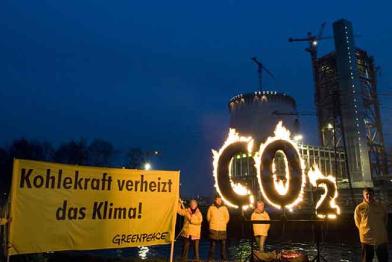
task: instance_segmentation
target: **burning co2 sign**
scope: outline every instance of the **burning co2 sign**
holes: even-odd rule
[[[240,136],[234,129],[230,129],[229,136],[221,148],[217,151],[213,150],[213,160],[215,184],[216,189],[228,206],[235,208],[241,208],[246,209],[254,205],[254,197],[249,189],[240,183],[234,183],[232,180],[231,167],[233,163],[233,158],[239,154],[247,153],[253,157],[255,165],[259,187],[264,198],[270,205],[278,209],[285,208],[291,210],[302,201],[306,181],[305,168],[304,162],[300,154],[296,143],[290,138],[290,131],[283,127],[281,122],[279,122],[274,132],[274,136],[270,137],[255,151],[253,138]],[[323,189],[324,193],[320,197],[316,205],[316,213],[319,218],[335,218],[341,212],[335,201],[337,194],[336,179],[332,176],[323,176],[316,166],[309,170],[308,175],[310,183],[314,187]],[[278,157],[283,165],[283,171],[275,164]]]

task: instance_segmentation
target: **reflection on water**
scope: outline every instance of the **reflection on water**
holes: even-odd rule
[[[162,245],[164,246],[141,247],[136,249],[132,248],[117,250],[108,250],[104,251],[99,255],[113,257],[113,252],[116,252],[116,256],[120,258],[132,258],[139,257],[139,259],[148,260],[162,258],[163,262],[169,257],[170,251],[170,245]],[[322,243],[320,248],[321,254],[327,261],[359,261],[360,253],[360,249],[359,245],[348,245],[336,243]],[[287,249],[294,249],[307,254],[310,259],[316,256],[317,252],[316,246],[311,243],[300,243],[289,242],[285,243],[271,243],[266,245],[266,250],[269,251]],[[228,249],[230,261],[248,261],[251,250],[249,240],[241,240],[239,241],[230,241]],[[208,254],[209,242],[205,240],[200,241],[200,254],[202,259],[206,259]],[[175,255],[178,259],[181,253],[182,241],[180,240],[175,243]],[[189,258],[193,258],[193,254],[191,250]]]
[[[360,254],[360,246],[349,246],[341,244],[333,243],[324,243],[320,245],[320,252],[323,257],[328,261],[358,261]],[[266,245],[266,250],[270,251],[275,250],[290,249],[294,249],[303,253],[307,255],[311,259],[317,255],[317,250],[315,245],[310,243],[278,243]],[[231,257],[234,261],[246,261],[249,256],[250,252],[250,245],[248,241],[241,241],[236,245],[232,245],[230,249],[229,248]]]
[[[139,247],[139,252],[138,250],[139,259],[140,257],[143,261],[144,260],[148,258],[149,247],[141,246],[143,247]]]

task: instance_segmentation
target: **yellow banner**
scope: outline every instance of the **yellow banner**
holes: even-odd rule
[[[44,162],[21,160],[14,160],[11,200],[11,218],[9,238],[9,255],[66,250],[84,250],[156,245],[169,243],[174,240],[174,232],[179,191],[179,171],[156,171],[87,167]]]

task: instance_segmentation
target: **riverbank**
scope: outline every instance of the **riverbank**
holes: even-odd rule
[[[315,226],[310,222],[281,221],[273,223],[267,241],[266,249],[270,251],[274,250],[291,249],[295,249],[304,252],[312,259],[317,253],[315,241],[319,235],[321,243],[321,254],[329,261],[359,261],[360,249],[357,230],[352,219],[352,214],[341,215],[337,220],[328,221],[322,224],[321,230],[317,231]],[[42,262],[57,261],[61,262],[70,261],[92,261],[96,262],[129,261],[166,261],[170,253],[170,245],[164,245],[160,246],[118,249],[87,251],[79,251],[59,252],[48,254],[43,254],[24,256],[15,256],[11,257],[11,261],[38,261]],[[228,228],[228,249],[230,261],[246,261],[250,254],[250,225],[243,223],[242,215],[233,213]],[[207,234],[208,230],[207,223],[203,222],[202,239],[200,243],[200,254],[202,259],[206,259],[208,254],[209,244]],[[181,254],[182,244],[182,240],[180,236],[175,244],[175,255],[178,259]],[[297,215],[289,214],[287,218],[290,220],[303,220],[311,218],[307,215]],[[182,218],[178,216],[177,231],[177,236],[182,225]],[[280,219],[279,214],[271,214],[271,219]],[[389,215],[389,232],[391,232],[392,219]]]
[[[133,261],[137,262],[144,261],[157,261],[155,262],[167,261],[170,253],[170,245],[162,246],[132,248],[128,248],[116,250],[83,251],[81,252],[57,252],[53,254],[43,254],[31,256],[18,256],[12,257],[11,261],[20,262],[18,261],[61,262],[73,261],[100,262],[114,262]],[[321,253],[327,261],[358,261],[360,256],[360,249],[359,245],[347,245],[336,243],[321,243]],[[250,245],[246,238],[241,240],[229,240],[228,245],[229,261],[247,261],[250,254]],[[313,243],[299,243],[291,242],[279,243],[267,242],[266,249],[270,251],[274,250],[293,249],[298,250],[308,255],[311,260],[317,253],[317,249]],[[207,259],[209,244],[207,240],[202,240],[200,246],[201,258],[203,261]],[[175,243],[175,256],[177,261],[181,257],[182,240]],[[194,256],[190,251],[190,259]]]

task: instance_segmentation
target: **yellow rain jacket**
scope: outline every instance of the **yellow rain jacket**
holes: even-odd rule
[[[354,216],[355,223],[359,231],[360,241],[362,243],[372,245],[377,245],[389,242],[388,241],[387,238],[386,223],[387,225],[387,212],[385,208],[382,204],[374,202],[370,204],[364,201],[355,207]]]
[[[217,206],[213,204],[209,208],[207,212],[207,220],[209,223],[209,228],[210,230],[221,231],[226,231],[226,227],[229,220],[230,219],[229,212],[226,206],[223,205],[218,208]]]
[[[179,208],[178,210],[178,214],[185,217],[182,231],[181,235],[187,238],[191,237],[194,241],[196,239],[200,239],[201,226],[203,218],[201,213],[198,207],[193,215],[192,212],[190,208],[185,209]]]
[[[5,218],[0,218],[0,225],[5,225],[7,223],[7,219]]]
[[[270,224],[253,224],[254,237],[255,236],[268,236],[268,231],[270,227]],[[251,220],[270,220],[269,214],[265,211],[264,212],[260,212],[257,210],[256,210],[252,213],[251,218]]]

